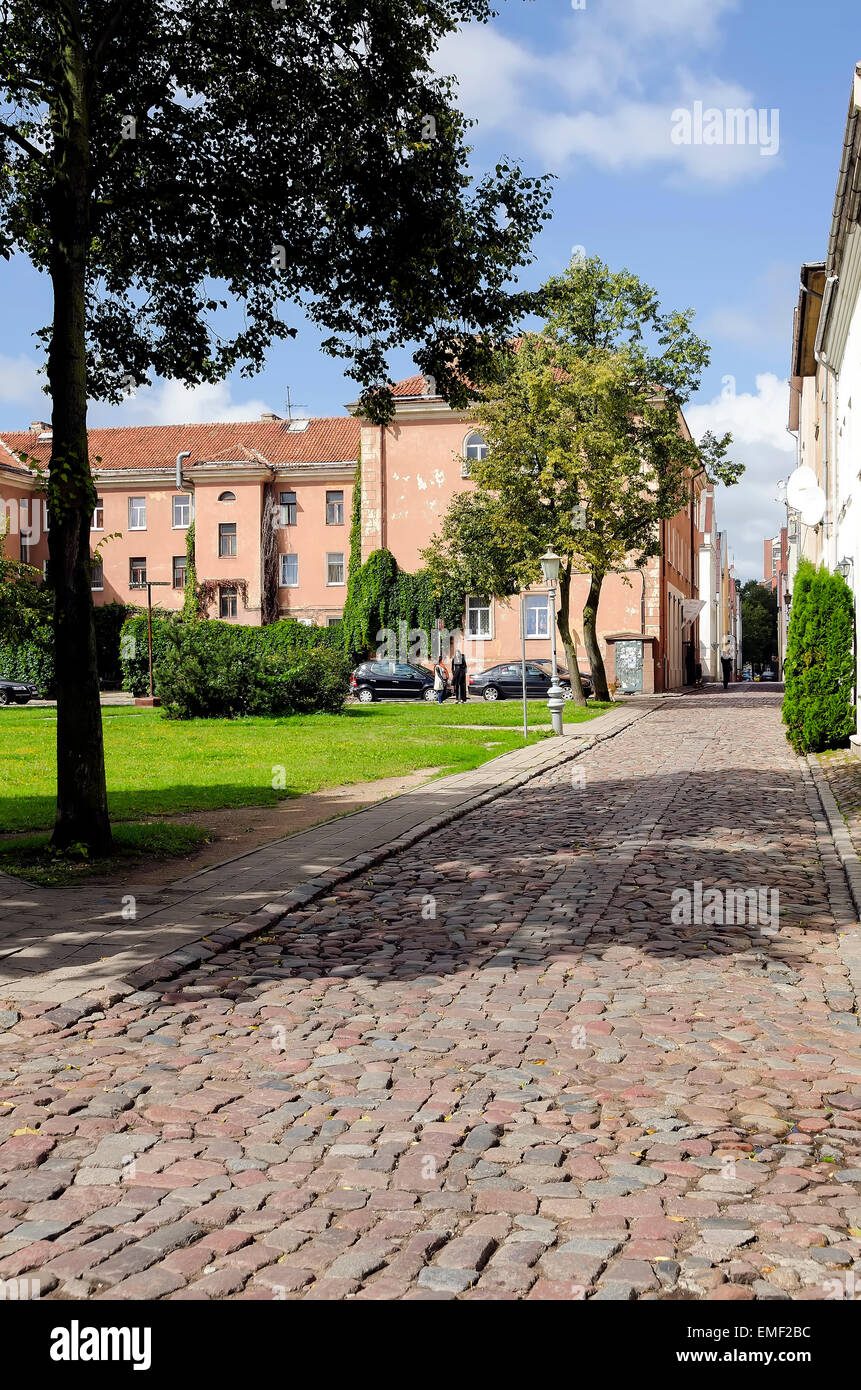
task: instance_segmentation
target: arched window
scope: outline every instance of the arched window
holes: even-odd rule
[[[235,493],[231,491],[225,491],[218,495],[218,501],[227,503],[236,501]]]
[[[489,448],[483,436],[475,431],[467,436],[463,446],[462,463],[462,477],[469,477],[471,473],[471,466],[473,462],[483,460],[486,456]]]

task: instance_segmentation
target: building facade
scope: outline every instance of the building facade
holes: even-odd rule
[[[292,421],[270,416],[244,423],[91,429],[90,454],[98,496],[91,529],[95,602],[145,603],[145,583],[153,583],[153,603],[171,611],[183,607],[188,572],[186,536],[193,521],[196,575],[208,616],[254,625],[283,616],[321,625],[339,620],[345,603],[354,487],[361,487],[361,559],[386,546],[404,570],[415,572],[455,493],[474,487],[469,468],[487,446],[467,414],[452,410],[419,375],[396,384],[396,414],[388,427],[374,425],[353,415]],[[627,690],[649,692],[680,688],[691,676],[703,640],[696,611],[703,538],[705,478],[692,480],[688,505],[660,526],[661,555],[604,581],[599,609],[598,638],[610,680]],[[51,455],[51,426],[37,420],[28,430],[0,434],[0,497],[24,559],[40,567],[47,561],[46,516],[37,478],[21,457],[45,467]],[[463,638],[471,668],[480,669],[503,659],[520,660],[521,603],[469,594],[463,616]],[[551,631],[546,588],[539,586],[524,595],[526,657],[550,659]],[[589,586],[586,574],[574,577],[571,612],[582,668],[589,669],[582,640],[582,610]],[[709,650],[716,640],[709,626]]]
[[[861,477],[858,458],[861,447],[861,170],[861,66],[854,71],[825,260],[805,263],[801,268],[798,304],[794,315],[789,425],[797,440],[797,464],[810,467],[824,495],[824,510],[818,521],[787,504],[787,606],[791,613],[791,592],[800,558],[842,573],[854,591],[856,614],[861,602]],[[856,709],[861,682],[861,658],[856,641]],[[856,753],[861,747],[857,734],[852,741]]]

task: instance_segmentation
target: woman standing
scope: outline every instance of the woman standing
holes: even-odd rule
[[[436,695],[437,703],[442,704],[446,693],[448,682],[448,674],[441,660],[438,660],[434,667],[434,683],[433,688]]]
[[[452,679],[455,699],[457,703],[467,703],[466,681],[467,665],[464,653],[459,649],[454,655],[452,663]]]

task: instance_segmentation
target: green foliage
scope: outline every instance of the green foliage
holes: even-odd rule
[[[265,642],[246,640],[249,631],[266,633],[272,629],[243,629],[211,619],[190,624],[176,623],[166,628],[165,641],[155,672],[155,687],[167,717],[179,719],[324,712],[338,713],[349,690],[349,664],[341,653],[321,647],[294,653],[289,659]]]
[[[149,690],[147,613],[136,613],[122,625],[120,640],[120,661],[123,689],[137,696],[145,696]],[[152,616],[152,648],[154,669],[166,649],[167,634],[171,627],[181,620],[179,615],[154,609]]]
[[[855,729],[855,707],[853,697],[855,673],[854,646],[854,606],[852,593],[842,577],[804,561],[799,566],[794,583],[785,668],[785,695],[783,705],[783,720],[787,727],[787,737],[797,753],[819,752],[825,749],[845,746]]]
[[[120,642],[122,629],[127,619],[139,611],[133,606],[114,601],[94,607],[94,619],[96,636],[98,668],[100,683],[103,688],[114,688],[118,689],[122,687],[122,670],[120,656]]]
[[[359,453],[353,490],[351,518],[349,538],[348,580],[361,564],[361,541],[362,537],[361,522],[361,496],[362,488],[361,455]]]
[[[264,627],[256,627],[226,623],[216,619],[197,619],[188,623],[181,614],[154,611],[152,621],[153,669],[155,678],[177,632],[200,631],[200,640],[186,649],[202,662],[202,669],[207,669],[223,652],[240,662],[248,662],[252,667],[260,660],[266,668],[275,671],[298,665],[302,657],[313,652],[324,651],[340,654],[343,650],[343,638],[340,624],[325,628],[303,625],[292,619],[280,620]],[[132,616],[123,626],[120,642],[123,688],[138,696],[148,693],[147,617],[145,613]],[[186,639],[182,635],[178,640],[181,644]]]
[[[413,574],[400,570],[392,553],[387,548],[373,551],[364,564],[358,565],[349,576],[342,626],[343,647],[351,661],[360,660],[379,644],[379,632],[388,629],[397,633],[402,622],[408,630],[419,629],[428,634],[428,645],[439,620],[450,630],[458,628],[462,621],[465,590],[447,576],[441,574],[438,582],[428,569]]]
[[[186,532],[186,584],[182,612],[184,617],[188,620],[192,620],[200,616],[195,555],[195,524],[192,520]]]
[[[743,644],[743,661],[761,667],[776,659],[778,646],[777,633],[777,597],[773,590],[755,580],[750,580],[741,587],[741,601]]]

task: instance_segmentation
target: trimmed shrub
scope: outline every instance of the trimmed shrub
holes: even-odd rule
[[[119,645],[119,656],[123,689],[137,696],[147,695],[149,690],[147,614],[137,611],[122,624]],[[152,617],[152,641],[154,669],[166,649],[167,634],[180,620],[180,615],[154,611]]]
[[[852,592],[840,575],[831,573],[823,567],[816,571],[810,562],[801,562],[794,583],[785,667],[785,696],[783,704],[783,720],[787,727],[787,737],[795,751],[800,754],[845,746],[855,729],[854,681],[855,677],[854,639],[854,606]]]
[[[237,628],[214,619],[191,623],[166,624],[161,639],[158,663],[154,663],[155,689],[169,718],[230,717],[245,715],[306,713],[320,711],[339,712],[348,691],[350,670],[342,654],[322,647],[286,656],[276,650],[269,650],[260,638],[271,629]]]

